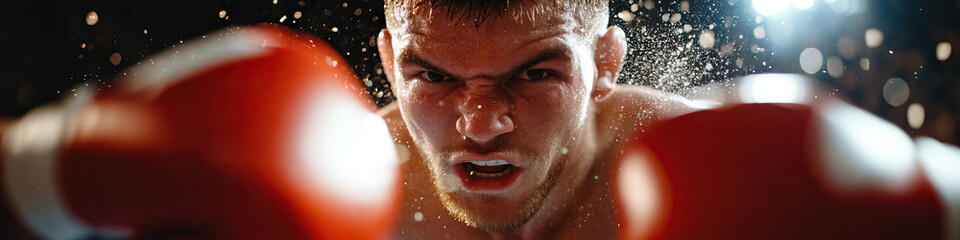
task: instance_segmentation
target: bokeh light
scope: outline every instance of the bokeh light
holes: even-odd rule
[[[760,14],[765,16],[769,16],[777,14],[787,10],[791,6],[791,1],[785,0],[753,0],[753,8]]]
[[[814,48],[805,48],[801,53],[799,57],[799,63],[803,71],[809,74],[813,74],[817,72],[822,68],[823,60],[823,55],[818,49]]]
[[[909,97],[910,93],[909,87],[906,82],[901,78],[892,78],[887,80],[883,87],[883,97],[885,101],[889,104],[893,106],[899,106],[906,102]]]
[[[939,42],[936,48],[936,56],[938,60],[942,61],[946,61],[951,56],[952,50],[952,45],[948,42]]]
[[[915,129],[919,129],[923,124],[925,120],[925,114],[924,109],[922,105],[918,103],[912,103],[908,108],[907,112],[907,116],[908,122],[911,128]]]

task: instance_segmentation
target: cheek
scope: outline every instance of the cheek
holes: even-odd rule
[[[582,85],[575,85],[556,83],[551,84],[542,84],[538,86],[517,86],[517,92],[524,100],[525,106],[522,107],[518,106],[518,110],[522,109],[526,112],[521,115],[528,117],[527,127],[542,129],[547,129],[543,132],[558,132],[578,129],[583,123],[585,117],[586,95]]]
[[[438,89],[437,87],[423,86],[423,84],[411,83],[401,85],[401,90],[404,94],[398,94],[398,101],[401,111],[408,126],[412,129],[411,133],[415,135],[414,137],[420,139],[438,139],[442,133],[454,131],[449,127],[455,127],[455,115],[451,114],[455,112],[454,104],[445,99],[444,89]]]

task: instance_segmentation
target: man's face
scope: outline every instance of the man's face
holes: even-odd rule
[[[582,135],[588,113],[591,91],[596,74],[593,58],[593,43],[590,32],[572,13],[556,11],[538,15],[534,22],[529,19],[515,20],[507,16],[486,22],[478,28],[471,22],[462,24],[448,18],[445,11],[422,8],[404,13],[406,21],[391,30],[393,61],[393,90],[397,97],[400,110],[415,142],[424,151],[434,184],[450,214],[469,225],[492,231],[513,230],[528,220],[540,206],[545,196],[555,184],[560,172],[574,159],[574,143],[587,137]]]

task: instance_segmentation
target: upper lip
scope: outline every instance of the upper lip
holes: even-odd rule
[[[515,167],[521,167],[520,162],[513,157],[508,154],[496,152],[494,153],[480,154],[468,152],[455,157],[454,157],[453,161],[453,165],[457,165],[471,161],[484,161],[495,160],[499,159],[507,161],[511,165]]]

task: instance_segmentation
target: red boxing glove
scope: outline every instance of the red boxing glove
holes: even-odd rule
[[[940,239],[948,236],[950,218],[941,189],[936,189],[928,178],[930,169],[917,161],[916,148],[907,135],[891,124],[835,99],[814,102],[807,98],[785,99],[783,94],[770,95],[790,103],[764,103],[756,99],[692,113],[659,123],[639,136],[622,155],[615,190],[623,230],[620,235],[624,239]],[[751,81],[741,82],[740,96],[765,98],[752,91],[771,91],[771,89],[744,89]]]
[[[48,239],[73,239],[99,234],[139,238],[294,239],[382,239],[391,236],[399,203],[399,186],[396,153],[383,120],[373,113],[374,106],[346,62],[323,41],[272,25],[231,28],[173,48],[128,70],[120,85],[86,105],[75,99],[69,104],[35,110],[9,129],[4,138],[3,187],[10,212],[35,236]]]

